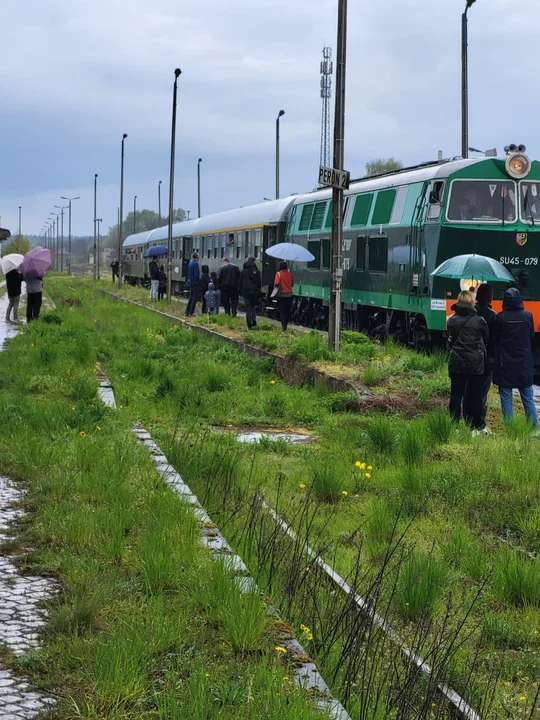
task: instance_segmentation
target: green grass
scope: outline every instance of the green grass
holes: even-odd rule
[[[271,364],[189,331],[147,311],[94,295],[88,283],[78,283],[76,292],[83,304],[71,311],[58,307],[63,326],[37,324],[12,344],[34,343],[32,365],[22,361],[14,374],[7,366],[3,376],[14,380],[3,414],[6,425],[20,420],[20,393],[44,394],[43,419],[24,415],[25,425],[39,435],[44,427],[60,443],[66,432],[88,432],[75,446],[85,474],[92,468],[92,453],[85,454],[108,413],[91,400],[96,385],[90,369],[82,373],[79,360],[65,361],[83,335],[89,347],[114,381],[122,424],[141,419],[238,546],[252,530],[249,521],[252,493],[260,488],[270,501],[279,501],[281,511],[341,573],[358,576],[367,595],[384,604],[384,614],[414,644],[420,631],[423,654],[447,653],[437,644],[461,631],[448,653],[448,671],[458,691],[467,687],[476,699],[486,697],[491,668],[506,657],[502,638],[509,637],[515,645],[511,668],[504,666],[491,710],[482,714],[483,720],[510,716],[525,719],[522,695],[530,699],[538,667],[540,611],[534,597],[535,572],[511,566],[512,550],[497,540],[499,535],[531,551],[539,551],[537,508],[540,500],[537,473],[540,449],[527,433],[495,425],[495,435],[473,439],[465,427],[455,428],[433,400],[445,394],[449,382],[439,355],[409,361],[410,351],[389,344],[377,346],[360,334],[344,340],[343,354],[360,367],[371,357],[392,370],[384,380],[385,391],[408,399],[403,405],[385,407],[381,390],[376,391],[382,411],[351,413],[348,399],[317,388],[287,386],[274,376]],[[328,670],[338,692],[347,686],[340,646],[328,646],[334,616],[340,618],[339,595],[326,593],[328,605],[311,608],[312,599],[324,585],[302,555],[280,554],[277,537],[263,541],[256,533],[251,544],[242,545],[263,585],[298,623],[307,623],[315,632],[313,651]],[[247,448],[212,430],[217,425],[230,432],[247,425],[292,428],[306,425],[318,440],[309,446],[280,448],[270,442]],[[124,486],[121,499],[109,506],[110,536],[102,546],[114,568],[124,569],[126,550],[130,550],[133,524],[140,501],[132,502]],[[168,581],[167,561],[156,540],[156,562],[146,568],[138,559],[137,584],[145,603],[177,591]],[[85,506],[71,507],[74,520],[60,522],[58,533],[81,552],[93,547],[93,521],[86,522]],[[21,468],[56,466],[48,438],[28,442],[22,438],[16,450]],[[384,683],[384,662],[400,667],[390,646],[370,659],[383,698],[393,705]],[[98,602],[89,598],[89,608],[76,611],[83,628],[103,625]],[[348,701],[352,710],[370,717],[386,716],[355,692]],[[304,360],[320,363],[325,344],[311,338],[301,343]],[[57,348],[58,358],[43,365],[36,349],[42,344]],[[211,617],[211,628],[223,634],[232,653],[232,642],[222,619]],[[77,410],[59,414],[58,401],[65,395]],[[416,418],[419,400],[430,408],[425,418]],[[174,386],[168,392],[155,394],[167,377]],[[280,350],[299,339],[292,335],[279,343]],[[477,655],[482,662],[472,675],[468,669]],[[69,293],[61,280],[54,281],[61,296]],[[60,497],[72,491],[64,475]],[[102,483],[93,472],[88,478],[100,491]],[[194,674],[192,692],[197,696],[200,678]],[[316,501],[317,511],[309,514],[307,503]],[[265,574],[269,563],[277,568],[270,578]],[[160,677],[167,688],[170,667]],[[216,695],[235,685],[231,679]],[[274,334],[269,327],[253,335]],[[493,397],[489,413],[499,407]],[[532,562],[522,552],[525,567]],[[500,613],[505,622],[493,620]]]

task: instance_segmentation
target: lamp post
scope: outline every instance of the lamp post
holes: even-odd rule
[[[19,205],[18,208],[19,216],[19,220],[18,235],[21,236],[22,232],[21,227],[22,229],[22,205]]]
[[[53,221],[53,239],[54,263],[54,268],[58,271],[58,250],[59,228],[59,222],[60,214],[54,213],[51,214],[56,218]]]
[[[104,219],[96,218],[97,232],[97,278],[99,281],[100,277],[100,224],[103,220]]]
[[[161,186],[162,182],[161,179],[158,183],[158,208],[159,224],[161,224]]]
[[[170,304],[172,295],[172,231],[174,207],[174,178],[175,156],[176,117],[177,93],[177,85],[181,70],[177,67],[174,72],[174,77],[172,112],[171,146],[170,167],[169,204],[168,229],[168,247],[167,278],[167,299]]]
[[[97,180],[99,174],[95,173],[94,178],[94,208],[93,219],[94,241],[93,245],[94,263],[94,267],[93,272],[94,280],[97,280],[96,265],[95,261],[96,255],[96,226],[97,204]]]
[[[122,249],[123,227],[123,205],[124,183],[124,146],[125,140],[128,136],[125,132],[122,137],[121,148],[121,175],[120,194],[119,217],[119,227],[118,246],[117,250],[119,267],[118,270],[118,287],[122,288],[122,268],[123,264]]]
[[[201,194],[200,171],[200,165],[202,161],[202,157],[198,159],[197,168],[197,178],[198,200],[198,216],[200,219],[201,215]]]
[[[137,233],[136,232],[136,209],[137,201],[137,197],[135,194],[134,198],[134,202],[133,219],[133,234]]]
[[[61,243],[60,247],[61,263],[61,272],[63,272],[64,248],[64,210],[69,208],[66,206],[59,206],[55,205],[56,208],[60,209],[61,213],[60,212],[61,222]]]
[[[276,122],[276,176],[275,180],[276,184],[276,199],[279,199],[280,193],[280,181],[279,177],[280,173],[280,119],[285,113],[285,110],[280,110],[277,117]]]
[[[342,282],[343,274],[342,247],[343,213],[343,189],[334,187],[332,191],[332,232],[330,264],[329,330],[328,335],[329,347],[337,352],[340,347]],[[344,170],[345,93],[347,37],[347,0],[339,0],[338,7],[336,82],[335,115],[334,128],[334,154],[333,167],[337,170]]]
[[[72,233],[72,201],[80,199],[79,196],[72,198],[61,196],[60,198],[68,201],[69,214],[69,219],[68,223],[69,227],[68,232],[68,275],[71,275],[71,255]],[[94,215],[95,213],[95,195],[94,197]],[[97,178],[97,174],[95,177]]]
[[[475,0],[466,0],[466,6],[462,16],[462,158],[468,158],[468,66],[468,11],[472,5],[477,1]]]

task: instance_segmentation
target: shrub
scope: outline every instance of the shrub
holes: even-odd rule
[[[425,419],[428,433],[432,441],[437,444],[445,444],[449,441],[453,427],[453,423],[451,418],[447,412],[443,410],[439,410],[426,414]]]
[[[401,569],[396,597],[397,609],[405,620],[414,620],[424,615],[429,615],[435,611],[444,591],[448,575],[447,567],[430,555],[427,556],[418,552],[414,552]]]
[[[372,344],[368,336],[361,332],[343,330],[341,334],[341,339],[343,344],[358,345],[370,345]]]
[[[366,429],[366,437],[373,450],[378,453],[389,455],[394,451],[396,443],[396,432],[390,420],[385,417],[377,417],[369,423]]]

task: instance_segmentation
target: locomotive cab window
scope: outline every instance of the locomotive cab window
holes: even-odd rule
[[[369,272],[387,272],[388,258],[388,239],[386,235],[376,235],[370,237],[368,242],[369,262]]]
[[[408,195],[409,190],[409,186],[405,186],[397,189],[397,191],[390,219],[390,224],[400,224],[402,220]]]
[[[456,180],[452,182],[447,215],[448,221],[461,222],[490,223],[515,222],[516,218],[516,194],[515,183],[511,181],[489,180],[476,180],[470,181]]]
[[[364,271],[366,266],[366,247],[365,236],[361,235],[356,238],[356,271]]]
[[[429,203],[427,219],[430,220],[438,220],[441,213],[444,190],[444,181],[435,181],[429,195]]]
[[[307,263],[308,269],[320,269],[321,251],[321,244],[318,240],[316,241],[308,241],[307,246],[308,251],[314,256],[314,260]]]
[[[372,225],[376,226],[382,224],[388,224],[391,218],[396,196],[396,189],[392,188],[387,190],[378,191],[372,218]]]
[[[521,218],[523,222],[534,223],[540,222],[540,183],[532,182],[521,182]]]
[[[322,269],[330,269],[330,242],[329,238],[323,238],[322,243]]]

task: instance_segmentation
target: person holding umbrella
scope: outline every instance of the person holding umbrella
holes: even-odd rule
[[[150,277],[151,289],[150,297],[151,301],[157,301],[158,297],[160,277],[159,268],[156,260],[156,256],[152,256],[149,266]]]
[[[51,253],[49,249],[38,246],[26,254],[20,268],[21,272],[26,283],[27,295],[27,323],[39,317],[42,301],[43,277],[46,271],[51,266]]]
[[[286,331],[291,317],[293,298],[294,277],[288,269],[287,263],[284,261],[279,262],[279,269],[274,278],[274,289],[271,296],[277,297],[279,312],[279,316],[283,331]]]

